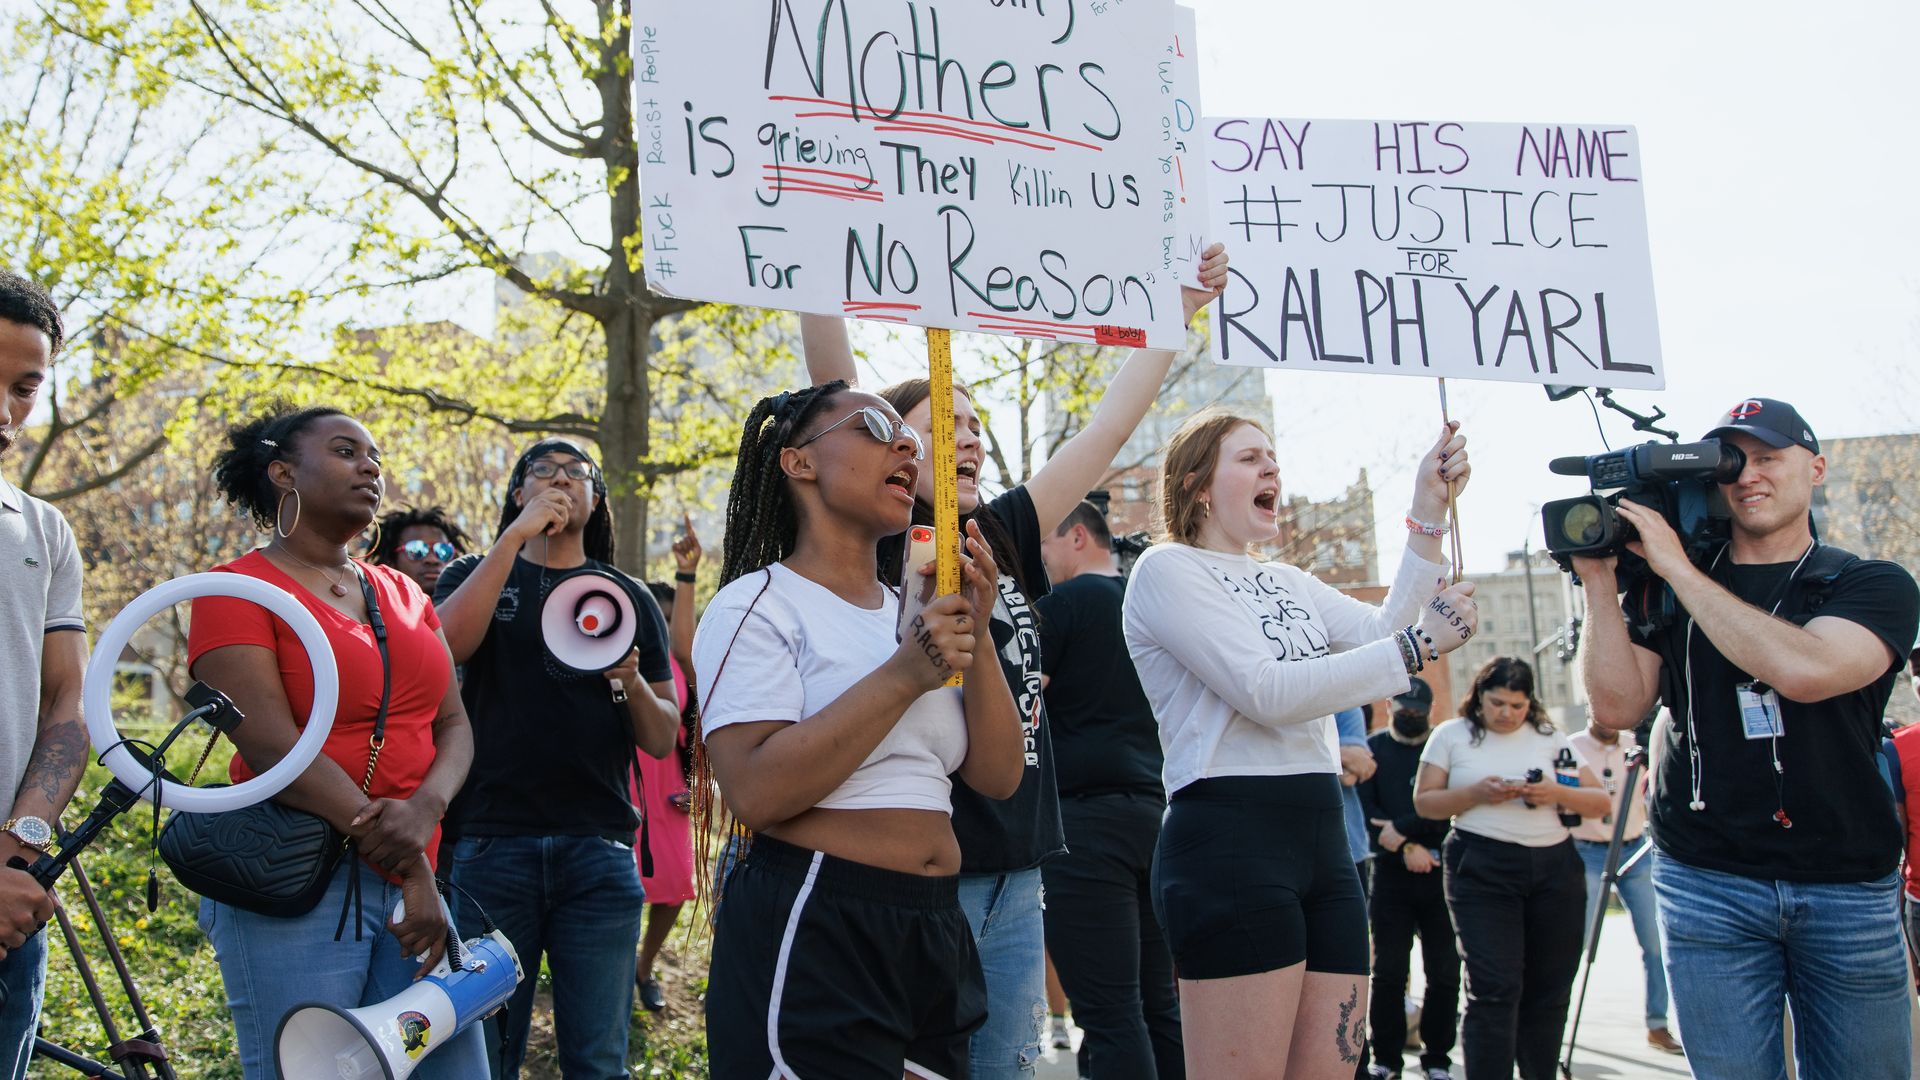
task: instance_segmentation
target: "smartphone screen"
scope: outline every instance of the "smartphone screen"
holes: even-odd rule
[[[896,640],[903,640],[913,621],[933,599],[937,576],[931,573],[922,573],[921,568],[931,565],[936,557],[935,531],[933,527],[917,525],[909,528],[900,587],[900,612],[896,627]]]

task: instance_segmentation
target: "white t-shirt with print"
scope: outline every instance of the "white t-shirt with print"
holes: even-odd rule
[[[1334,712],[1404,692],[1410,686],[1402,652],[1390,634],[1417,621],[1423,604],[1440,590],[1447,568],[1406,552],[1390,593],[1379,607],[1350,598],[1294,566],[1165,542],[1145,551],[1131,573],[1124,603],[1124,628],[1129,650],[1159,726],[1164,758],[1163,776],[1168,795],[1197,780],[1210,777],[1340,772]]]

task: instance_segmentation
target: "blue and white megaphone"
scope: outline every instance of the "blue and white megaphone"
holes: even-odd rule
[[[514,948],[501,930],[460,942],[449,918],[449,951],[432,971],[395,996],[377,1004],[351,1009],[324,1003],[300,1004],[281,1019],[275,1038],[276,1064],[283,1080],[405,1080],[428,1054],[454,1039],[468,1025],[493,1014],[508,1003],[524,975]],[[394,922],[403,918],[404,907],[396,906]]]

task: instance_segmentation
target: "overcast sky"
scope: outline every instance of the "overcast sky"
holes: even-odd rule
[[[1751,395],[1794,402],[1821,438],[1920,429],[1920,377],[1911,372],[1920,346],[1920,200],[1912,193],[1920,156],[1914,117],[1920,86],[1911,47],[1920,37],[1920,6],[1909,3],[1713,4],[1626,2],[1598,5],[1507,2],[1280,4],[1267,0],[1190,0],[1198,12],[1203,106],[1212,115],[1633,124],[1638,127],[1667,391],[1617,393],[1625,404],[1666,408],[1684,438],[1697,437],[1729,404]],[[1270,374],[1284,483],[1290,493],[1333,496],[1365,465],[1377,491],[1383,574],[1392,575],[1411,478],[1406,466],[1438,429],[1438,401],[1431,379],[1311,373]],[[1554,404],[1534,385],[1449,381],[1452,409],[1468,426],[1476,475],[1461,507],[1468,570],[1492,570],[1538,526],[1530,520],[1538,502],[1585,490],[1579,481],[1546,474],[1546,458],[1601,450],[1592,414],[1580,399]],[[1606,413],[1612,445],[1646,439]]]

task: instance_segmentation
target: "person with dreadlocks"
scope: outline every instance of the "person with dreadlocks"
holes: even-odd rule
[[[376,565],[392,566],[413,580],[431,598],[444,567],[470,546],[466,536],[445,510],[438,506],[423,509],[412,506],[388,512],[379,519],[376,545],[367,560]]]
[[[954,787],[954,826],[964,854],[960,894],[979,948],[988,986],[990,1019],[972,1040],[972,1076],[981,1080],[1018,1080],[1031,1076],[1039,1056],[1046,1018],[1041,863],[1066,850],[1044,701],[1037,621],[1031,603],[1050,591],[1040,546],[1110,468],[1116,456],[1152,405],[1175,357],[1169,350],[1135,350],[1115,373],[1087,426],[1059,447],[1029,480],[988,501],[980,496],[979,473],[985,457],[982,422],[968,388],[955,386],[953,400],[958,500],[962,522],[975,522],[990,544],[1002,575],[989,629],[1024,724],[1025,773],[1018,793],[1006,802],[984,797],[961,778]],[[803,343],[812,380],[856,379],[851,349],[842,319],[802,315]],[[881,389],[880,395],[918,432],[931,430],[930,382],[918,377]],[[1222,244],[1207,249],[1198,276],[1206,288],[1182,288],[1185,321],[1218,296],[1226,281],[1228,259]],[[917,476],[915,523],[933,523],[934,476],[926,469]],[[886,579],[898,582],[903,546],[900,535],[889,535],[880,543],[879,562]]]
[[[439,610],[455,659],[464,665],[463,695],[474,727],[475,759],[471,775],[450,815],[457,833],[452,872],[464,923],[477,925],[481,909],[507,934],[528,972],[550,968],[561,1071],[568,1079],[623,1077],[634,988],[633,966],[645,903],[633,845],[638,820],[627,795],[636,749],[656,758],[671,754],[679,724],[664,621],[651,595],[613,566],[614,537],[602,473],[585,450],[564,438],[536,442],[519,457],[509,478],[496,540],[488,550],[459,558],[443,570],[436,587]],[[580,674],[559,667],[545,651],[539,617],[548,591],[563,575],[584,566],[626,584],[641,624],[636,648],[604,673]],[[537,978],[522,981],[498,1033],[495,1076],[511,1080],[520,1074]],[[609,680],[633,692],[612,695]]]
[[[467,716],[452,680],[452,661],[433,606],[400,572],[349,558],[348,546],[374,519],[383,491],[381,452],[365,426],[336,408],[275,405],[231,429],[212,469],[218,489],[270,536],[265,546],[213,569],[260,579],[289,593],[320,623],[339,673],[339,707],[321,753],[274,801],[319,816],[355,841],[318,904],[302,916],[268,915],[203,897],[198,922],[215,949],[236,1031],[237,1057],[247,1080],[273,1080],[275,1031],[283,1016],[298,1003],[319,1002],[351,1008],[385,1001],[431,969],[445,950],[448,932],[431,866],[443,813],[467,774],[473,749]],[[239,783],[282,758],[296,741],[315,694],[315,679],[307,653],[286,623],[252,602],[224,596],[193,600],[187,654],[191,676],[226,694],[247,719],[234,730],[230,779]],[[476,1027],[434,1051],[413,1075],[468,1080],[486,1070],[484,1038]],[[402,923],[387,923],[400,899],[407,913]]]
[[[962,852],[950,822],[953,775],[991,799],[1012,796],[1023,774],[1020,723],[1000,665],[977,662],[976,616],[994,603],[998,575],[991,550],[977,524],[968,528],[960,593],[932,600],[895,635],[902,605],[880,574],[875,545],[910,526],[922,443],[883,400],[836,382],[760,400],[745,421],[728,509],[721,587],[701,619],[694,646],[705,759],[730,812],[751,836],[718,904],[707,1007],[708,1039],[714,1080],[762,1080],[766,1077],[961,1077],[968,1071],[968,1037],[987,1015],[983,979],[957,889]],[[710,785],[695,788],[710,834]],[[964,672],[960,689],[942,685]]]

